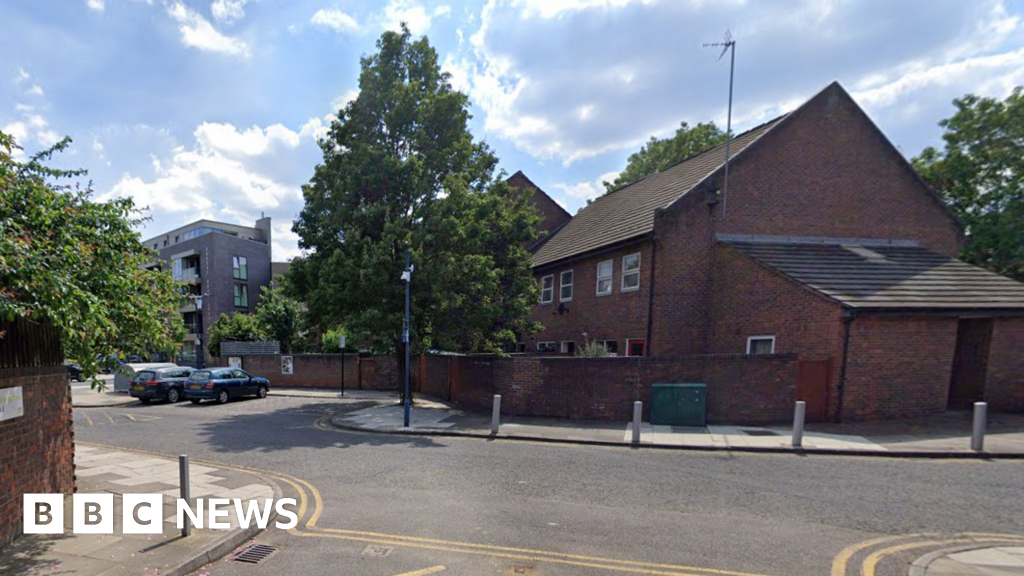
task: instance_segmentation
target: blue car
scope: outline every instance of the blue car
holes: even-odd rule
[[[269,379],[259,377],[255,377],[238,368],[215,368],[194,371],[185,382],[184,393],[186,398],[195,405],[205,399],[215,400],[219,404],[227,403],[230,399],[250,395],[262,398],[266,398],[270,385]]]

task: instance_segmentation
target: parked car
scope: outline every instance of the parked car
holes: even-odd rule
[[[270,382],[266,378],[255,377],[240,369],[227,367],[199,370],[192,373],[186,381],[185,397],[196,405],[204,399],[212,399],[223,404],[234,398],[250,395],[265,398],[269,390]]]
[[[195,369],[188,367],[175,366],[161,368],[147,369],[137,372],[130,382],[130,396],[137,398],[143,403],[148,403],[153,400],[165,400],[170,403],[176,403],[184,397],[184,391],[185,381]]]
[[[85,380],[80,367],[76,364],[69,361],[64,361],[64,365],[68,372],[69,379],[79,382],[84,382]]]

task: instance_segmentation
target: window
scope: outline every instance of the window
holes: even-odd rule
[[[611,295],[613,290],[613,272],[614,264],[613,260],[609,260],[598,263],[597,268],[597,285],[596,292],[597,296],[602,296]]]
[[[748,337],[746,353],[749,355],[774,354],[775,342],[775,335],[767,335],[765,336],[754,336]]]
[[[560,352],[564,354],[575,354],[575,350],[576,350],[574,341],[562,341],[560,344]]]
[[[153,249],[159,249],[159,243],[154,243],[153,247],[155,248]]]
[[[554,352],[556,349],[556,343],[552,341],[547,341],[543,342],[537,342],[537,350],[540,352]]]
[[[248,292],[247,285],[243,284],[234,284],[234,307],[248,308]]]
[[[176,235],[174,238],[174,243],[177,244],[179,243],[179,236]]]
[[[646,341],[643,339],[632,339],[627,341],[627,356],[646,356]]]
[[[561,272],[560,277],[560,301],[563,302],[571,301],[573,297],[573,271],[571,270]]]
[[[520,353],[525,353],[527,349],[527,346],[525,342],[519,342],[516,347],[516,351]]]
[[[233,279],[247,280],[247,258],[242,256],[233,256]]]
[[[622,282],[621,289],[623,292],[639,290],[640,284],[640,253],[635,253],[623,257],[622,262]]]
[[[553,302],[553,275],[547,275],[542,278],[541,283],[541,304],[549,304]]]
[[[166,247],[168,246],[168,241],[166,238],[163,242],[163,246]]]
[[[618,351],[617,340],[596,340],[597,345],[604,347],[606,352],[610,355],[617,355]]]

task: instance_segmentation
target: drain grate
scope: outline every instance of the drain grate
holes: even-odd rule
[[[389,555],[394,548],[386,546],[368,545],[361,554],[376,557],[385,557]]]
[[[756,429],[740,429],[745,434],[751,436],[780,436],[780,434],[776,432],[770,430]]]
[[[277,550],[275,547],[259,544],[251,547],[235,557],[234,560],[253,564],[259,564],[274,554]]]

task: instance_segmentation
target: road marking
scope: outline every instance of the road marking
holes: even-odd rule
[[[910,543],[887,547],[870,554],[863,562],[861,569],[861,576],[875,576],[876,567],[885,557],[901,552],[921,548],[976,543],[980,544],[987,543],[997,543],[1004,544],[1008,542],[1014,543],[1024,541],[1021,537],[1013,535],[998,535],[997,537],[987,536],[980,538],[964,537],[941,540],[936,540]]]
[[[136,418],[133,416],[129,414],[122,414],[124,417],[134,422],[137,422]]]
[[[89,416],[88,413],[84,411],[80,411],[80,413],[84,415],[87,421],[89,426],[93,426],[95,424]]]
[[[112,417],[105,411],[103,411],[104,416],[108,419],[111,424],[112,425],[116,425],[116,424]]]
[[[432,567],[423,569],[411,572],[408,572],[396,575],[397,576],[424,576],[432,574],[446,570],[446,567],[442,565]]]

